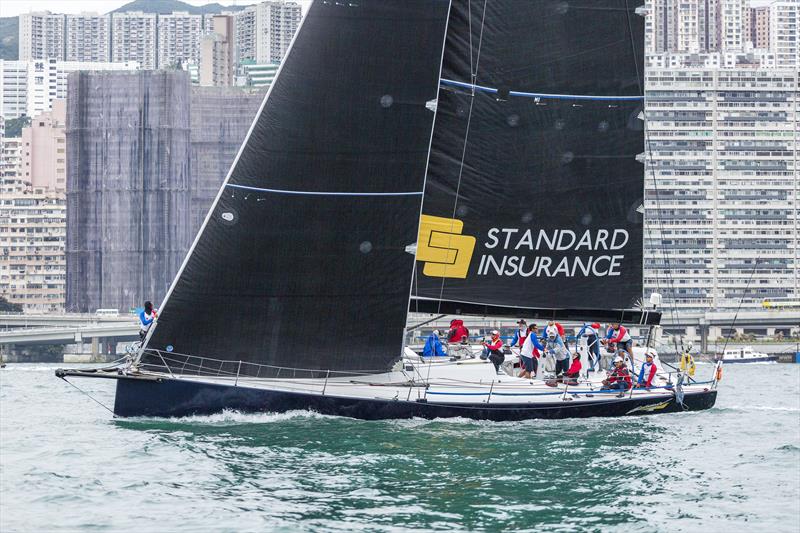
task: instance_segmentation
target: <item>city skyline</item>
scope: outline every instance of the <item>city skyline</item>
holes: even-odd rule
[[[99,14],[106,14],[119,8],[131,2],[131,0],[78,0],[74,1],[52,0],[6,0],[0,3],[0,17],[11,17],[26,13],[41,11],[49,11],[54,13],[77,14],[84,12],[95,12]],[[256,5],[260,0],[180,0],[193,6],[200,6],[212,3],[217,3],[225,7]],[[309,7],[311,0],[294,0],[301,5],[304,13]]]
[[[797,299],[800,271],[797,206],[800,198],[791,178],[797,173],[798,138],[797,63],[796,29],[800,2],[769,0],[767,9],[746,11],[747,0],[722,0],[718,3],[686,0],[686,12],[677,12],[671,0],[651,0],[646,27],[649,53],[645,64],[648,141],[645,190],[646,226],[644,272],[644,289],[662,293],[667,301],[686,311],[705,306],[731,308],[739,304],[751,273],[759,270],[746,306],[759,308],[764,299]],[[190,59],[186,79],[201,85],[270,85],[299,17],[297,3],[286,18],[289,28],[275,21],[270,1],[231,15],[145,14],[135,12],[111,16],[82,17],[61,13],[39,17],[36,38],[25,49],[43,54],[46,47],[63,46],[57,53],[69,56],[70,46],[92,58],[108,53],[118,60],[130,59],[129,63],[97,63],[43,59],[0,61],[0,94],[6,121],[26,113],[30,118],[48,110],[54,99],[68,98],[67,81],[73,71],[130,69],[145,73],[157,68],[175,69],[175,58]],[[155,45],[141,46],[143,34],[114,30],[114,20],[126,18],[151,20],[149,38]],[[152,53],[149,57],[114,56],[116,45],[113,30],[125,42]],[[97,19],[108,20],[112,29],[108,49],[103,49],[108,37],[85,31],[89,23],[103,31]],[[62,22],[62,38],[51,39],[45,23],[49,18]],[[752,180],[760,180],[760,191],[745,191]],[[269,39],[256,39],[266,28],[273,29]],[[109,286],[124,284],[124,280],[115,280]],[[221,25],[210,29],[217,17]],[[73,178],[85,173],[72,171]],[[672,273],[680,275],[673,284]]]

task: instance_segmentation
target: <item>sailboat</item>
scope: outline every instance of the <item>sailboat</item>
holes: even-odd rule
[[[697,382],[678,373],[661,372],[650,389],[606,390],[597,378],[569,385],[517,378],[480,359],[422,358],[404,346],[409,312],[572,321],[589,319],[652,326],[659,323],[661,313],[635,305],[642,297],[643,98],[642,71],[643,20],[632,0],[316,0],[309,8],[247,136],[139,351],[123,364],[96,370],[58,369],[57,376],[116,379],[115,415],[165,417],[215,413],[227,409],[249,412],[301,410],[366,419],[460,417],[491,420],[635,415],[712,408],[716,399],[716,381]]]

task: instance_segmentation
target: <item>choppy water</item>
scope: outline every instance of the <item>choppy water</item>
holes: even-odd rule
[[[0,372],[0,531],[132,531],[399,530],[673,531],[733,532],[742,531],[797,532],[800,528],[800,364],[727,367],[717,407],[710,411],[636,418],[486,423],[463,420],[365,422],[301,412],[278,415],[229,414],[173,420],[140,419],[118,420],[55,376],[50,365],[11,365]],[[113,382],[83,380],[79,383],[109,405],[113,402]]]

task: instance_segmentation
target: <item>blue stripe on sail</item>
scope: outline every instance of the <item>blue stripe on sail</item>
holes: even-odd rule
[[[509,91],[509,95],[521,97],[547,99],[578,100],[618,101],[636,101],[643,100],[644,96],[615,96],[583,95],[556,94],[515,91]],[[445,79],[440,79],[441,84],[468,89],[474,89],[478,91],[494,94],[498,94],[498,89],[490,87],[451,80]]]
[[[296,191],[276,189],[263,188],[227,183],[227,187],[260,192],[264,192],[281,194],[304,195],[340,196],[407,196],[422,195],[424,191],[400,192],[341,192],[319,191]]]

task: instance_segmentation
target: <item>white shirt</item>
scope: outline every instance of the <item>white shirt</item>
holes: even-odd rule
[[[521,355],[529,358],[533,358],[533,354],[534,346],[532,340],[532,335],[529,335],[525,340],[521,348]]]

